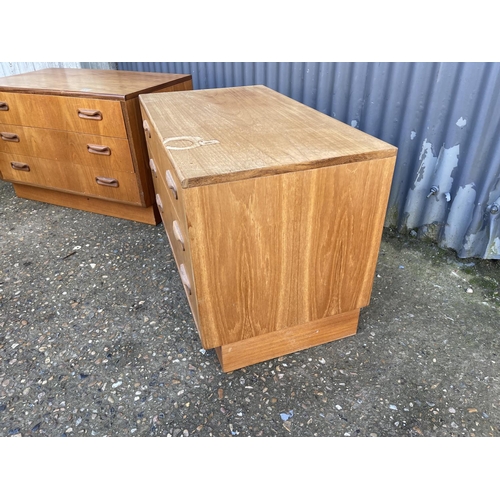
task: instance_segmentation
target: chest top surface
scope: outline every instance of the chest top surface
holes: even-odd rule
[[[49,68],[42,70],[0,78],[0,91],[58,95],[108,98],[121,100],[134,98],[142,92],[150,92],[169,85],[182,82],[189,79],[191,75],[140,72],[112,70],[102,70],[67,68]]]
[[[174,166],[184,188],[261,176],[322,167],[351,162],[392,157],[396,155],[397,148],[268,88],[260,85],[254,86],[204,90],[164,94],[142,94],[139,98],[155,132],[161,140]]]

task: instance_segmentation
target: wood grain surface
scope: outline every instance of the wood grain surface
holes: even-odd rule
[[[0,92],[0,101],[9,102],[9,110],[0,112],[0,124],[8,124],[71,131],[88,134],[126,138],[127,136],[120,102],[115,101],[84,98],[75,98],[46,95],[22,94]],[[80,118],[78,114],[78,109],[84,109],[100,111],[102,115],[102,120],[96,120]]]
[[[181,74],[167,74],[163,73],[107,70],[101,70],[66,68],[50,68],[42,70],[0,78],[0,90],[6,91],[78,96],[91,96],[97,98],[120,99],[131,99],[142,93],[153,92],[165,87],[193,81],[191,75]]]
[[[395,157],[397,151],[395,147],[263,86],[221,88],[188,92],[140,95],[140,99],[157,134],[165,146],[175,166],[183,188],[245,179],[373,159]]]
[[[70,162],[57,161],[12,154],[0,153],[0,167],[4,180],[16,183],[20,183],[43,187],[95,197],[138,205],[142,205],[141,199],[136,179],[135,173],[119,172],[103,167],[94,167],[74,164]],[[96,181],[96,177],[116,179],[119,187],[111,187],[99,185]],[[11,165],[11,161],[29,165],[30,171],[14,170]]]
[[[72,162],[76,164],[93,166],[97,167],[101,166],[114,170],[134,173],[134,168],[129,143],[126,139],[93,135],[43,128],[25,127],[14,125],[0,125],[0,132],[7,132],[16,134],[20,142],[11,142],[0,139],[0,152],[24,155],[59,161]],[[109,147],[109,155],[90,154],[88,145],[97,145]]]
[[[369,302],[395,159],[387,158],[239,181],[184,189],[185,207],[198,300],[199,324],[205,348],[216,347],[364,307]]]
[[[178,270],[180,273],[180,266],[184,265],[186,273],[190,283],[189,291],[185,288],[186,295],[199,333],[200,332],[196,285],[194,279],[190,249],[190,243],[187,237],[187,233],[185,225],[185,215],[175,209],[170,197],[169,190],[163,181],[159,176],[154,179],[155,192],[156,191],[158,209],[169,241],[170,247],[174,255]],[[184,238],[184,244],[181,244],[176,237],[173,226],[175,221],[179,224]]]
[[[350,336],[356,333],[359,317],[359,310],[355,310],[285,329],[229,344],[216,348],[216,352],[224,372],[228,372],[305,349]]]

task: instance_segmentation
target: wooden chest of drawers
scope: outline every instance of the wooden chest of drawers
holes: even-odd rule
[[[224,371],[229,371],[350,335],[356,334],[360,309],[369,303],[397,150],[392,146],[262,86],[253,86],[157,95],[140,95],[140,101],[157,202],[204,349],[215,348]]]
[[[129,72],[124,71],[75,69],[47,69],[0,79],[0,178],[13,183],[17,196],[156,225],[160,220],[154,199],[154,190],[149,169],[147,153],[141,122],[138,95],[153,92],[167,92],[192,89],[191,75]]]

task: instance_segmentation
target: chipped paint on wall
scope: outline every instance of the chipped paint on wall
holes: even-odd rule
[[[452,199],[450,193],[453,183],[453,173],[458,164],[460,146],[458,144],[450,148],[441,147],[438,156],[434,154],[432,144],[424,138],[420,155],[420,164],[414,181],[407,195],[405,209],[405,228],[412,229],[431,224],[440,224],[448,208],[448,198]]]
[[[491,255],[492,256],[488,258],[496,258],[493,256],[497,256],[500,255],[500,237],[495,237],[489,249],[489,255]]]
[[[450,207],[450,210],[446,221],[446,225],[444,230],[443,241],[446,242],[446,246],[452,248],[461,248],[464,244],[464,239],[472,221],[472,216],[475,206],[476,197],[477,195],[475,185],[472,183],[464,186],[460,186],[455,194],[453,202]]]

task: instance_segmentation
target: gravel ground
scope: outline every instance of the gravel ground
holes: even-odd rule
[[[459,436],[500,437],[499,334],[499,296],[500,268],[497,261],[459,260],[454,253],[386,229],[383,238],[370,306],[362,310],[358,335],[226,374],[222,373],[215,352],[202,350],[162,224],[156,227],[16,198],[11,185],[0,181],[0,437],[59,436],[182,436],[383,437]]]

